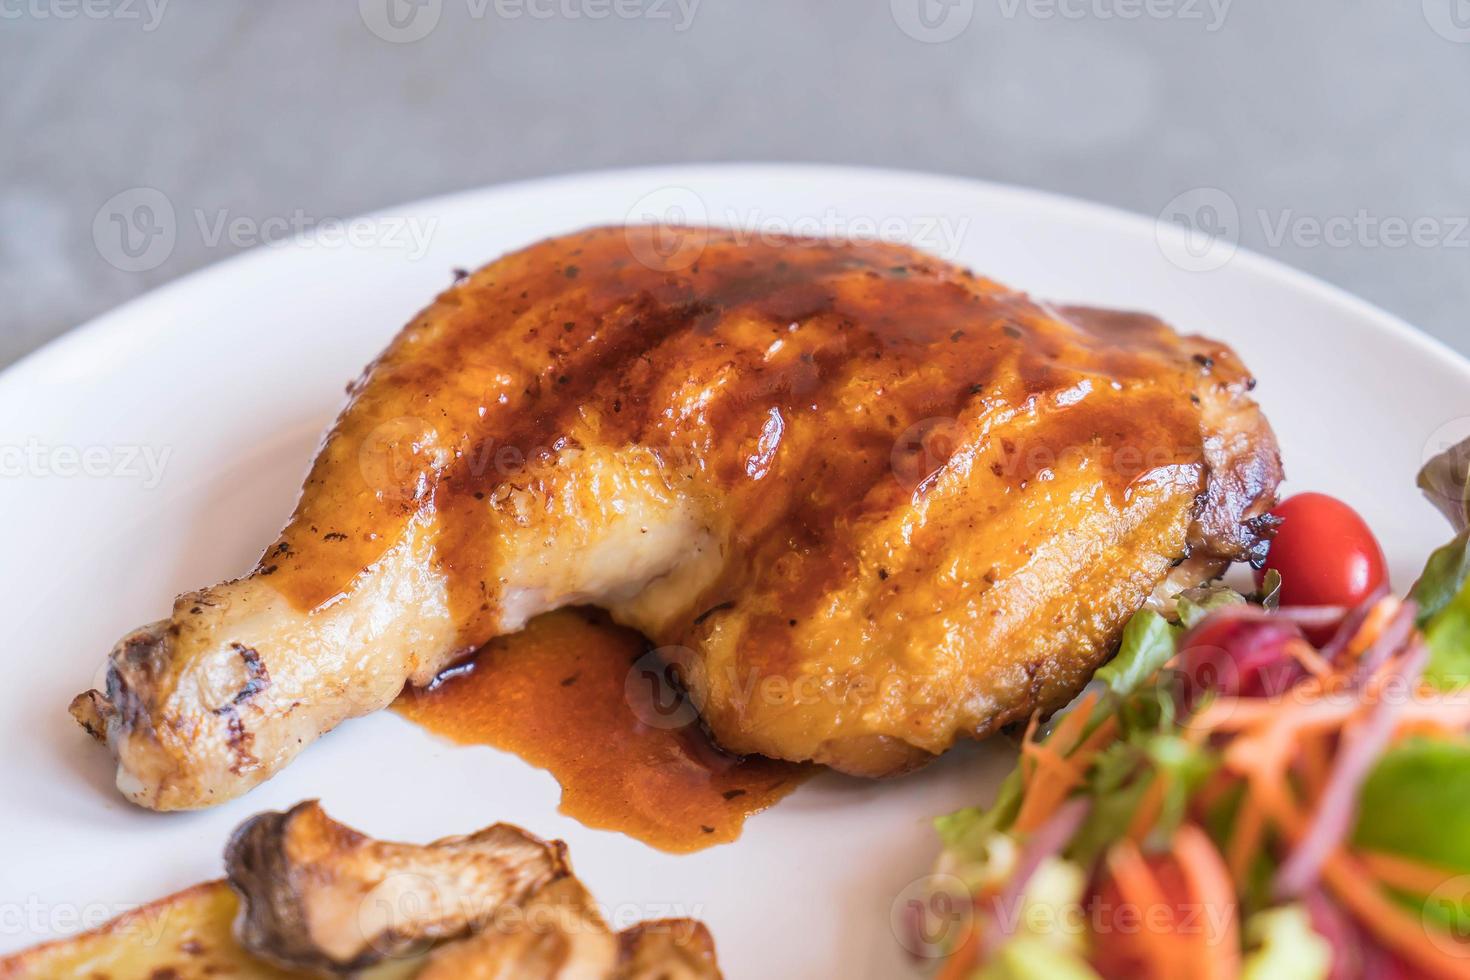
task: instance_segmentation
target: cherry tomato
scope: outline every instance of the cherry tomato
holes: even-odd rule
[[[1383,550],[1363,519],[1346,503],[1322,493],[1303,493],[1289,498],[1272,511],[1282,522],[1270,547],[1264,568],[1255,572],[1258,587],[1268,569],[1276,569],[1282,577],[1281,604],[1289,606],[1355,606],[1388,580]]]

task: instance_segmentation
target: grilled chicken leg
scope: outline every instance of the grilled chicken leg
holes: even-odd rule
[[[821,762],[850,773],[879,777],[919,765],[953,744],[1065,701],[1109,652],[1127,618],[1164,584],[1187,587],[1256,552],[1281,473],[1274,436],[1247,392],[1254,382],[1226,346],[1177,334],[1152,317],[1048,306],[907,247],[654,227],[598,229],[538,243],[464,278],[416,317],[352,388],[350,401],[322,446],[291,521],[250,576],[179,597],[170,618],[126,636],[113,651],[105,691],[79,695],[71,710],[117,757],[119,788],[136,803],[161,810],[211,806],[256,786],[339,721],[386,707],[407,683],[421,685],[495,635],[517,630],[533,615],[569,604],[598,604],[666,650],[717,740],[730,751]]]

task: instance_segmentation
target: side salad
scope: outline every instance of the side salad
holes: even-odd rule
[[[991,806],[955,812],[935,822],[945,847],[924,896],[907,910],[908,946],[937,961],[940,980],[1017,980],[1106,978],[1290,980],[1470,976],[1470,494],[1470,442],[1429,462],[1419,484],[1455,525],[1456,538],[1434,553],[1408,596],[1389,595],[1381,550],[1355,512],[1329,497],[1303,494],[1276,509],[1281,528],[1251,596],[1220,587],[1185,592],[1162,609],[1144,610],[1129,622],[1118,654],[1071,704],[1044,723],[1033,717],[1022,740],[1020,760]]]

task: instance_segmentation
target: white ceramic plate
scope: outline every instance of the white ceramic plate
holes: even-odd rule
[[[936,851],[928,817],[987,799],[1010,754],[1001,745],[963,748],[920,774],[880,784],[823,776],[749,823],[741,841],[686,857],[664,855],[620,835],[589,830],[557,813],[558,788],[550,777],[491,749],[450,747],[389,712],[341,726],[266,786],[211,812],[161,816],[131,807],[112,789],[112,764],[65,713],[70,696],[96,682],[104,653],[126,629],[167,614],[173,594],[246,571],[288,515],[319,432],[336,413],[345,384],[461,266],[475,266],[544,236],[597,224],[673,214],[742,228],[905,236],[1000,280],[1047,298],[1154,311],[1183,329],[1230,341],[1260,377],[1259,395],[1282,438],[1292,490],[1327,489],[1356,503],[1383,539],[1401,588],[1447,531],[1412,486],[1423,456],[1470,418],[1470,364],[1380,311],[1305,276],[1243,252],[1213,271],[1196,271],[1181,230],[1139,217],[1032,192],[956,179],[825,167],[741,166],[647,170],[536,181],[429,201],[369,218],[370,245],[343,248],[321,240],[255,250],[164,288],[103,317],[0,374],[0,513],[5,532],[0,589],[4,676],[0,695],[0,952],[68,933],[218,872],[228,830],[250,814],[319,796],[332,814],[375,835],[420,841],[504,819],[569,842],[577,869],[617,920],[695,914],[711,924],[730,977],[893,977],[907,968],[888,921],[896,897],[928,867]],[[422,256],[409,247],[408,219],[430,235]]]

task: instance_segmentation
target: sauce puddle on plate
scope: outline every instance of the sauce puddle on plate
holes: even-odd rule
[[[562,787],[561,811],[589,827],[616,830],[668,852],[688,852],[738,839],[746,818],[776,803],[816,772],[816,768],[757,757],[735,758],[721,752],[698,725],[689,709],[654,704],[662,684],[649,669],[647,641],[638,633],[616,626],[596,610],[575,608],[538,617],[521,632],[492,641],[465,664],[449,671],[431,688],[405,691],[394,706],[401,715],[459,744],[485,744],[513,753],[554,776]]]

